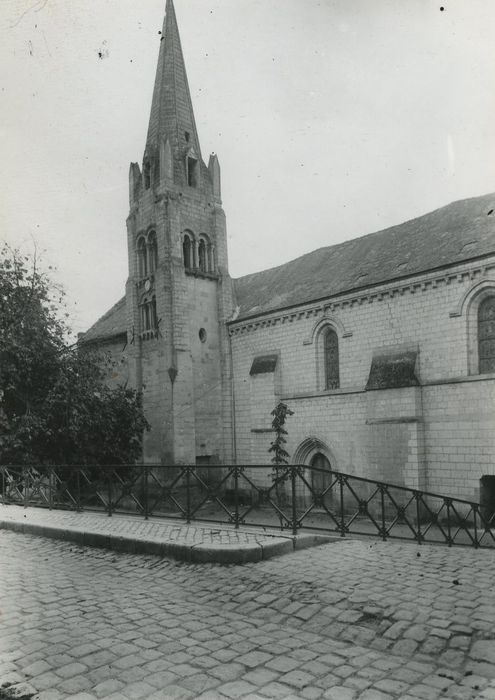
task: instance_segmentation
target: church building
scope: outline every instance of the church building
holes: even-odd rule
[[[222,208],[220,164],[215,154],[203,161],[172,0],[168,0],[143,159],[130,165],[127,234],[129,272],[124,297],[85,333],[81,342],[109,352],[116,362],[111,382],[126,383],[143,392],[145,413],[152,430],[144,437],[144,462],[171,464],[270,464],[271,411],[281,400],[295,413],[288,420],[287,450],[293,463],[322,466],[347,473],[467,499],[495,497],[495,193],[455,202],[411,221],[349,241],[316,250],[286,264],[234,280],[229,275],[225,213]]]

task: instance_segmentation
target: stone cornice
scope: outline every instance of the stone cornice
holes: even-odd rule
[[[412,294],[423,293],[442,285],[449,285],[456,282],[461,283],[467,280],[477,280],[487,275],[488,271],[495,270],[495,260],[489,261],[485,259],[473,262],[463,263],[445,270],[432,272],[362,290],[358,292],[332,297],[319,302],[302,304],[294,308],[269,312],[258,317],[235,320],[228,323],[228,330],[231,337],[241,335],[278,324],[289,324],[301,319],[314,318],[315,320],[326,314],[331,314],[337,310],[373,303],[405,294]]]

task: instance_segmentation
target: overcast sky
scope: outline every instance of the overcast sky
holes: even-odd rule
[[[488,0],[174,0],[203,155],[217,152],[222,169],[223,201],[227,216],[231,276],[236,277],[285,262],[306,252],[396,224],[456,200],[495,191],[495,2]],[[44,250],[46,264],[54,264],[74,306],[74,330],[84,330],[122,296],[127,273],[126,220],[128,212],[128,169],[130,161],[142,162],[165,0],[0,0],[1,131],[0,156],[2,171],[0,234],[10,242]]]

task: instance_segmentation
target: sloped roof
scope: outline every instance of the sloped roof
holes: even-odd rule
[[[321,248],[280,266],[234,280],[237,303],[240,307],[239,319],[255,316],[271,311],[298,305],[402,278],[495,253],[495,193],[457,201],[420,217],[387,229],[332,246]],[[126,312],[124,296],[83,335],[82,342],[101,340],[126,333]]]
[[[495,252],[495,193],[457,201],[420,217],[387,229],[332,246],[321,248],[280,266],[234,280],[237,303],[240,307],[239,318],[245,318],[325,298],[454,264]]]
[[[92,326],[81,338],[82,343],[105,340],[126,333],[127,326],[126,317],[126,297],[124,296]]]

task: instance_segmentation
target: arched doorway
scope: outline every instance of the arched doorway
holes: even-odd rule
[[[330,461],[328,459],[322,452],[316,452],[312,457],[310,461],[310,466],[315,468],[315,470],[311,470],[311,479],[312,489],[314,493],[313,497],[316,501],[322,496],[323,492],[332,484],[332,473]],[[327,506],[329,506],[332,492],[328,491],[323,497]]]

